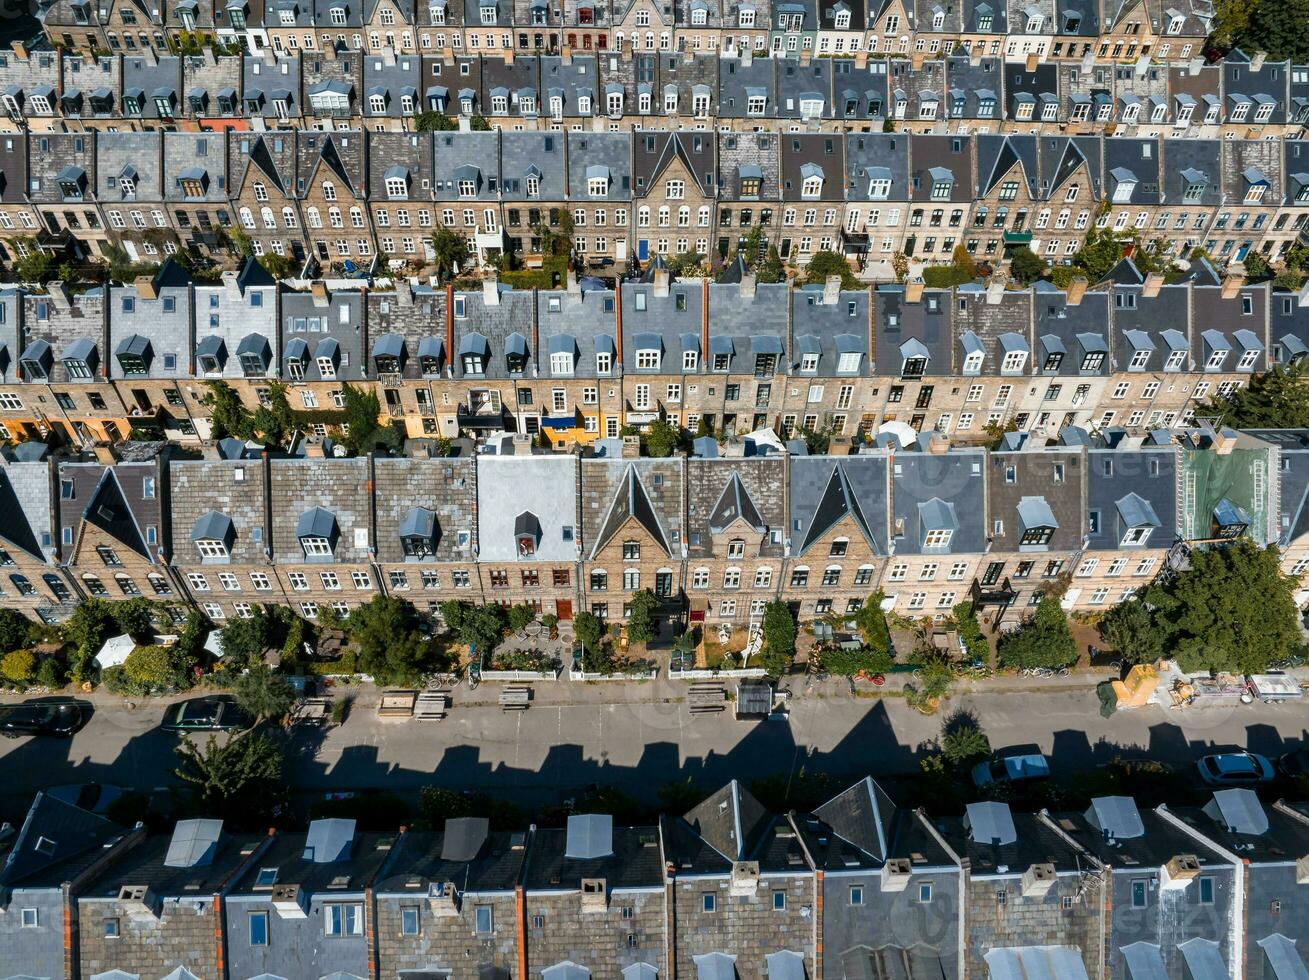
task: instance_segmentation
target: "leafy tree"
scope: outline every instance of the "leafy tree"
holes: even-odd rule
[[[1093,226],[1088,232],[1083,244],[1073,257],[1073,264],[1085,274],[1091,284],[1099,283],[1121,259],[1123,252],[1123,241],[1109,229],[1098,229]]]
[[[144,692],[151,693],[165,690],[176,686],[178,679],[176,666],[170,648],[154,645],[135,648],[128,656],[123,664],[123,673],[127,680]]]
[[[373,676],[379,684],[411,683],[417,680],[428,665],[432,654],[431,642],[419,631],[419,616],[411,602],[392,596],[377,596],[353,610],[346,621],[346,629],[356,649],[356,663],[359,670]]]
[[[1220,49],[1226,50],[1234,45],[1238,36],[1244,34],[1249,23],[1251,14],[1260,0],[1217,0],[1214,4],[1214,15],[1211,28],[1210,40],[1213,45]]]
[[[598,650],[604,633],[604,624],[599,618],[587,611],[583,611],[576,614],[573,621],[573,628],[575,636],[585,650]]]
[[[813,455],[826,455],[830,447],[832,431],[830,427],[824,427],[818,430],[807,429],[802,432],[808,454]]]
[[[1241,428],[1299,428],[1309,425],[1309,380],[1305,376],[1305,368],[1298,363],[1290,366],[1276,365],[1271,371],[1252,377],[1248,386],[1240,386],[1228,396],[1216,396],[1212,402],[1197,409],[1197,416],[1217,416],[1220,425]]]
[[[1103,617],[1097,627],[1101,640],[1124,660],[1131,663],[1151,663],[1158,660],[1164,652],[1161,634],[1155,627],[1150,612],[1142,601],[1128,600],[1118,604]]]
[[[506,615],[502,607],[493,604],[465,607],[458,630],[459,639],[479,655],[489,657],[503,638]]]
[[[1033,252],[1030,248],[1024,245],[1013,249],[1010,255],[1010,272],[1013,278],[1021,284],[1026,285],[1042,277],[1048,270],[1047,263]]]
[[[434,110],[424,110],[415,117],[415,129],[420,132],[441,131],[454,131],[458,129],[458,122],[445,114]]]
[[[249,617],[230,619],[220,632],[222,649],[226,663],[236,665],[251,665],[262,659],[264,650],[272,645],[275,623],[262,607],[255,605]]]
[[[630,607],[627,632],[629,640],[633,642],[647,642],[655,637],[653,614],[660,602],[650,589],[642,589],[632,595],[629,603]]]
[[[394,430],[382,427],[380,419],[382,408],[375,391],[362,389],[347,382],[340,387],[348,428],[341,439],[350,455],[360,455],[372,448],[378,437],[384,437]]]
[[[22,240],[27,248],[27,254],[15,260],[13,265],[15,277],[21,282],[32,283],[44,283],[50,281],[54,275],[54,263],[51,257],[36,246],[35,238],[27,238]]]
[[[1176,657],[1183,671],[1226,670],[1244,674],[1263,672],[1271,662],[1302,646],[1297,606],[1294,597],[1297,582],[1281,572],[1277,547],[1261,548],[1247,538],[1226,546],[1194,551],[1190,568],[1150,586],[1142,598],[1153,611],[1153,621],[1166,650]]]
[[[998,659],[1001,666],[1009,668],[1062,667],[1071,665],[1077,658],[1076,647],[1064,612],[1056,598],[1047,595],[1041,599],[1034,616],[1016,631],[1005,636],[1000,642],[998,649]]]
[[[176,777],[193,788],[197,806],[208,815],[232,820],[236,825],[259,826],[284,796],[284,747],[280,740],[265,730],[252,730],[221,742],[212,734],[202,746],[191,739],[180,739],[177,747],[178,765],[175,771]]]
[[[916,682],[905,685],[905,698],[908,705],[921,713],[932,714],[937,710],[941,701],[948,698],[953,678],[949,668],[941,663],[933,662],[924,665]]]
[[[1304,29],[1309,22],[1309,0],[1261,0],[1252,4],[1249,0],[1228,0],[1217,5],[1220,11],[1235,7],[1252,8],[1244,25],[1236,27],[1232,32],[1237,43],[1248,52],[1265,50],[1271,60],[1290,60],[1298,64],[1309,60],[1309,33]]]
[[[467,240],[461,235],[450,229],[442,227],[435,230],[429,241],[433,251],[433,261],[439,283],[445,276],[451,275],[468,260],[469,254]]]
[[[887,650],[868,647],[850,651],[839,648],[822,650],[817,656],[822,670],[834,675],[849,677],[863,673],[869,675],[888,672],[895,667],[895,659]]]
[[[860,631],[865,644],[868,648],[889,653],[891,646],[890,631],[881,605],[886,596],[880,591],[869,595],[856,614],[855,621]]]
[[[902,252],[895,252],[892,257],[892,269],[897,282],[903,283],[907,277],[910,267],[910,262],[908,256]]]
[[[968,654],[973,660],[985,663],[989,660],[989,645],[978,623],[972,601],[965,601],[955,605],[952,610],[952,616]]]
[[[469,607],[466,603],[458,600],[449,600],[439,603],[439,612],[442,620],[450,631],[457,634],[461,628],[463,620]]]
[[[257,721],[281,718],[288,714],[296,700],[296,692],[285,676],[275,673],[264,664],[258,664],[238,676],[232,687],[232,693],[238,705]]]
[[[31,680],[36,670],[36,658],[34,652],[28,649],[16,649],[4,655],[0,662],[0,676],[6,680],[19,684],[24,684]]]
[[[229,437],[245,439],[251,434],[251,417],[234,388],[224,380],[210,380],[204,382],[207,392],[201,399],[201,404],[209,409],[213,439],[217,440]]]
[[[63,625],[63,637],[73,645],[72,674],[75,683],[86,677],[91,668],[92,659],[106,640],[117,629],[112,604],[102,599],[92,597],[78,604],[72,615]]]
[[[535,617],[535,612],[532,607],[525,604],[516,604],[510,607],[508,615],[509,629],[516,631],[521,630],[533,621]]]
[[[250,427],[253,433],[258,434],[266,446],[284,446],[289,443],[291,436],[297,427],[295,412],[290,406],[287,396],[287,385],[277,381],[268,381],[268,404],[259,406],[254,412],[250,420]]]
[[[666,263],[671,278],[703,278],[707,276],[707,271],[704,266],[704,256],[701,252],[681,252],[673,257]]]
[[[1243,262],[1247,277],[1251,280],[1262,280],[1270,277],[1270,267],[1264,256],[1252,249],[1247,255]]]
[[[33,632],[33,622],[11,607],[0,607],[0,652],[12,651],[24,647],[32,642]]]
[[[287,256],[270,252],[258,257],[258,261],[272,277],[279,280],[289,278],[298,271],[293,259]]]
[[[762,623],[764,646],[760,663],[770,676],[779,677],[790,665],[794,656],[796,639],[796,623],[790,609],[783,601],[775,600],[768,603],[765,607]]]
[[[682,429],[664,420],[660,419],[649,424],[642,438],[645,451],[648,456],[661,458],[671,456],[682,440]]]
[[[805,282],[809,284],[824,284],[829,276],[835,275],[841,277],[841,288],[847,290],[858,290],[864,288],[852,271],[846,259],[838,253],[828,250],[820,250],[811,257],[807,267]]]
[[[1302,279],[1302,272],[1297,268],[1290,267],[1289,265],[1281,271],[1274,277],[1274,286],[1280,289],[1295,292],[1299,290]]]
[[[769,244],[765,258],[755,270],[757,283],[777,283],[785,281],[786,273],[784,264],[776,247]]]
[[[154,626],[152,616],[153,606],[150,600],[143,597],[135,597],[126,601],[113,604],[114,623],[121,633],[137,637],[146,636],[153,632]]]
[[[969,767],[990,755],[991,747],[989,740],[976,717],[960,710],[946,720],[943,726],[941,741],[942,751],[946,759],[951,765],[961,769]]]
[[[470,120],[470,130],[476,132],[483,131],[481,132],[490,131],[491,127],[489,122],[484,116],[478,115],[473,115]]]

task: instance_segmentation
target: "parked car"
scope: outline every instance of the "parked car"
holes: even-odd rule
[[[166,712],[161,727],[164,731],[179,732],[202,731],[221,731],[247,727],[252,723],[253,719],[235,704],[235,700],[229,696],[216,695],[195,698],[172,705]]]
[[[993,783],[1006,783],[1010,784],[1039,779],[1049,778],[1050,772],[1049,762],[1043,754],[1029,753],[1004,757],[997,757],[974,766],[971,773],[974,784],[980,788]]]
[[[1235,786],[1255,784],[1270,781],[1275,775],[1272,764],[1263,756],[1248,752],[1235,752],[1214,754],[1202,758],[1196,763],[1202,779],[1207,785],[1222,786]]]
[[[90,715],[89,706],[70,700],[37,699],[15,704],[0,705],[0,733],[11,739],[26,735],[50,735],[60,737],[70,737],[82,727]]]
[[[1309,745],[1298,750],[1284,754],[1278,759],[1277,768],[1284,774],[1291,777],[1309,776]]]

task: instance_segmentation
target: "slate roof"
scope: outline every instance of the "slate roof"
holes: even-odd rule
[[[851,59],[836,59],[833,66],[833,90],[834,112],[837,118],[849,120],[875,120],[884,119],[887,113],[888,81],[885,62],[871,58],[863,69],[859,69]]]
[[[187,56],[182,58],[183,81],[182,98],[184,114],[193,118],[232,117],[240,116],[242,107],[239,97],[244,64],[240,55],[223,55],[211,57],[208,53],[203,56]],[[197,112],[190,101],[193,94],[203,93],[203,112]],[[219,93],[228,93],[231,98],[231,110],[223,113]]]
[[[720,116],[726,118],[779,118],[777,60],[768,57],[752,58],[721,58],[719,64],[717,111]],[[766,98],[765,110],[762,114],[748,112],[750,95],[762,95]]]
[[[267,895],[269,890],[256,884],[263,869],[276,868],[278,885],[296,884],[309,896],[326,897],[331,893],[359,894],[375,880],[377,874],[390,855],[390,849],[397,835],[372,832],[355,833],[344,859],[328,862],[315,862],[307,857],[306,843],[312,839],[315,825],[311,823],[309,833],[280,833],[275,836],[259,858],[231,888],[231,895]]]
[[[535,561],[578,561],[580,545],[576,515],[577,458],[572,456],[477,456],[478,522],[479,559],[483,561],[517,561],[519,556],[514,532],[518,516],[531,513],[540,525],[541,536],[536,545]],[[536,488],[530,501],[524,500],[521,490],[524,485]]]
[[[805,287],[793,294],[792,326],[793,348],[789,353],[790,374],[795,378],[844,378],[867,377],[871,372],[868,340],[869,328],[869,294],[867,290],[840,291],[834,303],[824,303],[824,287],[819,284]],[[799,370],[805,349],[819,354],[817,369],[814,373]],[[843,354],[859,354],[858,369],[852,373],[837,370]]]
[[[79,542],[84,522],[96,526],[124,546],[152,562],[167,543],[160,531],[164,524],[160,503],[162,488],[154,485],[153,496],[146,496],[147,482],[157,480],[157,469],[153,463],[120,463],[109,468],[95,463],[60,463],[58,469],[59,481],[71,481],[72,497],[61,490],[59,504],[59,523],[62,528],[72,529]],[[64,547],[60,557],[66,562],[73,560],[73,550]]]
[[[274,561],[284,564],[303,564],[306,558],[297,534],[302,517],[314,508],[323,508],[334,518],[337,534],[331,561],[338,563],[365,563],[371,561],[373,541],[370,524],[371,497],[368,485],[368,459],[361,458],[321,458],[275,459],[270,461],[270,489],[272,509],[269,532]]]
[[[61,105],[65,117],[96,118],[110,117],[122,111],[120,97],[121,90],[122,60],[116,56],[92,56],[88,54],[70,52],[64,54]],[[93,101],[92,92],[96,97]]]
[[[496,831],[487,833],[481,846],[471,860],[460,860],[447,856],[446,842],[453,832],[460,832],[457,820],[448,820],[440,832],[407,832],[398,843],[396,855],[376,883],[375,890],[379,897],[392,894],[410,895],[415,885],[421,890],[416,894],[425,895],[427,885],[453,881],[459,893],[481,894],[512,891],[518,881],[526,855],[525,834]]]
[[[164,199],[173,202],[225,204],[228,200],[226,138],[224,133],[194,133],[166,132],[162,134],[163,146],[163,163],[162,186]],[[181,178],[184,174],[191,178],[199,168],[204,195],[199,197],[192,196],[182,188]]]
[[[153,379],[191,377],[191,302],[190,279],[173,260],[168,260],[155,279],[156,298],[148,299],[134,286],[111,286],[109,346],[111,376],[117,378],[147,377]],[[120,361],[119,355],[135,337],[145,337],[149,342],[150,356],[146,356],[146,373],[142,375],[130,374]]]
[[[524,874],[524,885],[528,891],[580,890],[583,879],[604,879],[607,890],[662,889],[664,880],[663,856],[657,827],[614,827],[612,831],[612,853],[606,857],[588,858],[569,857],[567,853],[567,832],[560,828],[539,828],[534,832]]]
[[[700,280],[685,280],[671,284],[667,296],[657,296],[655,285],[648,283],[625,283],[622,291],[623,341],[622,360],[626,374],[637,375],[637,351],[657,337],[663,352],[659,370],[646,373],[682,373],[684,341],[694,344],[697,351],[701,345],[703,291]],[[705,351],[700,351],[700,371],[705,369]]]
[[[912,145],[911,172],[911,199],[915,201],[927,201],[931,199],[933,180],[932,170],[948,170],[953,177],[949,202],[969,202],[973,199],[971,181],[974,151],[973,139],[967,136],[916,135]]]
[[[990,841],[973,840],[967,819],[956,817],[935,819],[935,823],[954,852],[969,860],[973,876],[1000,876],[1021,877],[1032,864],[1052,863],[1058,871],[1085,870],[1087,860],[1076,848],[1065,841],[1035,814],[1009,811],[1016,834],[1014,842],[997,845]]]
[[[953,450],[945,454],[903,452],[894,457],[892,479],[892,522],[895,555],[979,553],[985,551],[987,532],[983,453],[967,450]],[[924,533],[928,530],[941,530],[947,527],[953,530],[948,548],[924,546]]]
[[[101,856],[105,848],[126,834],[125,829],[109,819],[38,791],[0,866],[0,888],[56,887],[75,878]]]
[[[121,887],[129,885],[147,885],[156,896],[164,899],[207,898],[221,888],[259,844],[266,840],[263,835],[234,835],[223,834],[210,863],[189,867],[170,867],[165,863],[171,843],[170,835],[152,835],[137,846],[125,851],[119,860],[110,863],[86,885],[79,897],[82,902],[102,898],[116,899]]]
[[[361,113],[365,118],[387,118],[398,119],[415,114],[421,109],[423,80],[419,55],[398,54],[388,49],[379,54],[371,53],[363,57],[362,97],[360,101]],[[380,112],[374,108],[372,96],[380,93],[385,99],[385,110]],[[404,106],[404,95],[409,95],[411,108],[407,113]]]
[[[915,856],[913,863],[936,868],[953,865],[953,859],[926,829],[912,811],[899,809],[885,789],[873,779],[866,777],[845,789],[810,813],[794,815],[795,824],[818,868],[831,872],[849,871],[853,868],[880,868],[888,859]]]
[[[309,293],[288,291],[281,294],[282,338],[282,369],[285,376],[287,359],[294,357],[302,359],[304,381],[334,380],[323,377],[318,362],[318,357],[329,356],[335,359],[335,381],[360,380],[366,376],[368,368],[363,342],[362,314],[363,298],[358,291],[335,291],[323,301]]]
[[[722,134],[719,141],[718,172],[719,197],[721,201],[752,202],[756,201],[769,202],[781,200],[782,186],[780,145],[784,137],[778,134],[759,132]],[[743,179],[748,174],[761,180],[759,194],[745,198],[742,191]]]
[[[502,175],[503,200],[515,202],[540,202],[562,201],[568,190],[565,169],[565,139],[561,133],[518,132],[504,132],[500,137],[500,171]],[[533,175],[539,182],[539,191],[535,197],[528,197],[527,178]],[[574,200],[583,200],[587,184],[583,178]],[[590,161],[584,156],[583,163]]]
[[[251,181],[259,180],[264,182],[271,200],[288,202],[294,198],[296,166],[294,133],[288,132],[258,133],[250,132],[229,138],[229,176],[233,197],[245,189],[248,175]]]
[[[1095,549],[1131,551],[1140,549],[1122,545],[1127,528],[1154,525],[1146,545],[1155,549],[1169,547],[1177,536],[1178,458],[1176,448],[1170,446],[1138,450],[1120,449],[1091,449],[1088,454],[1088,506],[1091,514],[1098,518],[1099,529],[1088,529],[1089,548]]]
[[[498,131],[461,133],[445,132],[434,134],[434,198],[438,201],[457,201],[461,200],[494,201],[498,199],[498,188],[501,174]],[[469,178],[475,180],[475,197],[461,199],[458,184],[462,173],[460,168],[474,167],[477,173]]]
[[[778,359],[780,365],[784,360],[788,335],[788,305],[792,300],[787,284],[757,284],[752,295],[736,283],[709,283],[710,320],[708,368],[712,370],[714,354],[728,353],[728,374],[752,374],[755,361],[754,338],[780,338],[783,346],[783,357]],[[624,308],[624,330],[629,328],[628,309]]]
[[[714,133],[694,131],[690,132],[642,132],[633,139],[636,196],[643,196],[665,177],[665,172],[675,158],[680,160],[702,195],[712,196],[715,190],[714,178],[716,137]]]
[[[1046,549],[1035,547],[1036,552],[1074,551],[1080,549],[1086,522],[1086,510],[1081,477],[1083,462],[1080,451],[1051,448],[992,453],[989,458],[987,518],[991,523],[992,550],[996,552],[1018,552],[1023,534],[1023,515],[1046,518],[1050,515],[1038,515],[1042,501],[1057,523]],[[1063,465],[1063,486],[1056,486],[1056,467]],[[1009,467],[1014,467],[1015,483],[1005,481]]]
[[[574,199],[586,194],[588,200],[626,201],[632,198],[631,137],[626,133],[578,133],[570,132],[566,135],[567,145],[568,188]],[[608,167],[610,178],[607,195],[601,199],[591,198],[587,190],[587,169],[593,166]]]
[[[374,463],[379,492],[375,496],[377,539],[375,543],[378,561],[399,563],[407,560],[399,537],[411,508],[422,508],[435,514],[435,547],[432,561],[443,562],[474,561],[476,554],[476,543],[473,533],[477,496],[476,465],[472,458],[443,458],[430,460],[378,457]],[[384,495],[379,488],[387,488]]]
[[[193,540],[193,529],[209,514],[217,512],[230,520],[233,533],[227,542],[231,563],[261,565],[267,561],[265,550],[269,545],[268,537],[276,531],[269,523],[265,509],[264,468],[261,460],[175,460],[169,465],[171,535],[176,547],[169,560],[178,567],[199,567],[213,562],[203,562]]]
[[[48,462],[7,460],[0,467],[0,538],[14,548],[20,549],[39,561],[50,562],[54,558],[53,536],[54,531],[50,487],[50,472]]]
[[[1309,854],[1309,824],[1275,806],[1263,803],[1249,790],[1237,791],[1244,800],[1233,798],[1220,801],[1219,794],[1233,792],[1229,790],[1218,790],[1203,807],[1169,807],[1170,812],[1205,837],[1230,852],[1235,853],[1248,865],[1277,864]],[[1233,819],[1232,813],[1240,811],[1233,804],[1247,802],[1253,811],[1249,816],[1252,828],[1267,825],[1261,833],[1247,833],[1231,828],[1227,821]]]
[[[682,539],[682,518],[681,511],[683,474],[680,464],[659,460],[594,459],[583,461],[583,483],[589,488],[583,499],[583,535],[592,559],[621,532],[630,520],[635,520],[662,549],[664,557],[680,559]]]
[[[1124,369],[1131,356],[1115,339],[1111,348],[1118,351],[1118,365],[1110,363],[1111,358],[1105,357],[1098,369],[1086,370],[1086,356],[1097,343],[1111,345],[1111,338],[1106,335],[1106,326],[1109,322],[1111,298],[1107,292],[1086,291],[1077,305],[1067,305],[1067,293],[1039,280],[1032,288],[1032,301],[1035,315],[1033,365],[1040,375],[1061,377],[1108,376],[1115,368]],[[1053,357],[1058,359],[1058,367],[1047,367]]]
[[[596,372],[596,352],[611,353],[611,371],[603,377],[616,378],[616,327],[615,296],[612,290],[579,290],[575,291],[563,290],[538,290],[536,307],[539,339],[542,349],[540,363],[541,377],[554,377],[549,354],[559,348],[572,347],[574,358],[573,371],[566,377],[581,378],[601,377]]]
[[[456,377],[499,380],[517,376],[509,372],[506,352],[510,337],[516,335],[526,341],[528,372],[531,364],[537,363],[539,352],[533,348],[533,294],[528,291],[516,291],[507,286],[500,286],[496,294],[497,302],[487,304],[484,292],[469,292],[457,294],[454,322],[454,332],[452,356]],[[484,338],[489,355],[484,366],[484,375],[469,375],[465,373],[463,359],[459,356],[467,339]],[[458,316],[458,296],[463,298],[465,313],[463,317]]]
[[[769,862],[771,838],[776,820],[750,792],[733,780],[681,817],[665,817],[661,819],[666,856],[677,874],[728,873],[734,861],[760,860],[761,871],[777,870],[776,864]]]
[[[954,355],[952,321],[953,298],[949,290],[924,289],[922,299],[914,303],[907,302],[905,287],[897,284],[879,284],[873,294],[876,306],[874,319],[876,359],[875,374],[880,377],[900,377],[906,353],[911,349],[918,356],[923,356],[917,344],[927,351],[928,362],[923,376],[949,376],[954,374]]]
[[[691,557],[708,557],[716,553],[714,535],[726,532],[738,518],[761,535],[757,552],[760,557],[781,557],[783,552],[782,538],[785,533],[786,514],[783,508],[783,486],[784,466],[780,457],[762,457],[754,459],[725,458],[691,459],[687,465],[688,495],[688,552]]]
[[[888,459],[879,452],[843,458],[823,457],[798,457],[791,460],[789,550],[791,556],[802,557],[817,540],[848,517],[854,521],[856,530],[841,531],[846,534],[862,533],[873,552],[879,555],[887,554]]]

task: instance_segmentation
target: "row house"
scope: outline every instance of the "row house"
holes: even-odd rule
[[[1298,976],[1306,970],[1300,904],[1309,834],[1309,808],[1287,800],[1265,805],[1250,789],[1216,789],[1201,805],[1143,808],[1128,796],[1095,796],[1085,811],[1018,812],[1002,801],[969,802],[960,817],[903,808],[874,780],[866,776],[810,811],[772,814],[734,779],[683,814],[663,814],[653,826],[617,826],[608,814],[574,814],[561,826],[495,831],[484,816],[450,818],[431,831],[364,832],[350,819],[317,819],[304,832],[232,833],[218,819],[181,820],[165,835],[133,830],[40,793],[2,856],[7,911],[0,937],[0,966],[86,977],[111,973],[183,977],[276,976],[329,969],[359,977],[440,973],[465,980],[539,973],[551,980],[606,974],[636,980],[670,976],[703,980],[889,976],[1056,975],[1074,980],[1099,976]]]

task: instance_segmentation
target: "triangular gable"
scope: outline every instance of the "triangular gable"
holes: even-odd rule
[[[993,164],[988,181],[983,186],[983,193],[990,193],[1016,166],[1022,173],[1022,188],[1030,200],[1032,194],[1031,188],[1032,184],[1027,169],[1014,144],[1014,140],[1006,136]]]
[[[1083,151],[1076,141],[1071,139],[1065,139],[1063,151],[1050,183],[1050,191],[1049,196],[1052,200],[1055,193],[1075,174],[1084,167],[1090,174],[1090,165]]]
[[[667,555],[671,556],[671,549],[655,511],[634,464],[629,464],[617,490],[591,555],[593,559],[606,544],[616,536],[630,520],[635,520],[646,530]]]
[[[83,526],[79,529],[78,544],[79,552],[86,525],[94,526],[147,559],[154,561],[135,515],[127,501],[120,482],[112,468],[106,468],[83,514]]]
[[[894,802],[878,783],[868,776],[815,810],[813,814],[830,827],[837,835],[875,860],[885,861],[890,855],[896,810]]]
[[[843,467],[838,463],[834,468],[825,490],[810,522],[808,531],[801,549],[801,554],[838,524],[840,520],[848,516],[854,520],[870,545],[875,545],[873,536],[861,509],[855,494],[846,477]]]
[[[0,869],[0,887],[17,887],[29,876],[46,871],[81,855],[100,849],[124,833],[123,828],[108,819],[42,792],[37,795],[28,811],[22,827]]]
[[[678,133],[672,132],[666,141],[662,151],[650,175],[652,182],[660,178],[664,172],[672,163],[674,159],[680,160],[685,169],[690,180],[695,186],[698,191],[702,191],[698,175],[689,155],[682,142]]]
[[[323,140],[312,172],[309,176],[306,185],[311,185],[317,174],[319,166],[327,166],[349,189],[356,198],[360,197],[360,192],[356,185],[356,180],[349,174],[337,148],[336,142],[332,136],[328,135]]]
[[[266,139],[261,136],[254,136],[249,151],[246,155],[246,169],[242,176],[242,186],[249,175],[251,167],[256,168],[272,181],[280,193],[284,196],[288,196],[287,185],[277,166],[267,145]]]
[[[0,538],[41,561],[46,561],[46,556],[42,551],[38,537],[31,524],[7,472],[0,471]]]
[[[1130,257],[1124,257],[1112,267],[1102,281],[1122,285],[1144,285],[1145,278]]]
[[[728,861],[746,860],[755,849],[770,824],[770,817],[765,807],[736,781],[732,781],[684,815],[683,819],[704,842]]]
[[[718,501],[715,505],[709,517],[708,526],[711,533],[724,533],[734,522],[741,521],[760,534],[767,532],[767,526],[760,515],[741,479],[739,473],[733,472]]]

